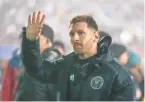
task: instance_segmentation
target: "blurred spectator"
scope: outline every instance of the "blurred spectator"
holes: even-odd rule
[[[50,52],[49,53],[49,58],[48,56],[49,61],[54,61],[52,60],[57,59],[61,56],[65,54],[64,44],[60,41],[56,41],[55,43],[54,41],[53,47],[52,47]]]
[[[19,48],[15,48],[14,52],[13,50],[13,54],[12,56],[8,62],[7,65],[4,69],[5,70],[4,73],[3,81],[2,86],[2,101],[11,101],[13,100],[13,96],[17,87],[18,81],[17,83],[17,78],[20,73],[20,68],[22,67],[20,67],[22,63],[21,58],[20,51],[21,53],[21,45],[20,47],[21,43],[21,39],[23,34],[26,29],[25,26],[22,31],[22,33],[19,38],[19,43],[20,41],[19,46]]]
[[[31,97],[31,92],[35,92],[36,88],[35,90],[31,90],[34,88],[34,84],[31,82],[34,81],[30,78],[28,78],[28,77],[24,71],[24,67],[22,63],[21,56],[20,58],[20,53],[14,52],[15,53],[12,58],[9,62],[5,72],[4,80],[3,81],[2,98],[3,101],[12,101],[15,93],[15,98],[17,100],[31,100],[35,97]],[[52,28],[45,24],[43,27],[42,33],[40,37],[40,52],[42,56],[42,58],[47,59],[49,59],[50,48],[52,45],[53,41],[53,37],[54,33],[52,29]],[[25,36],[26,31],[26,27],[24,27],[23,30],[22,34],[20,35],[20,39],[24,36]],[[17,85],[19,79],[19,82],[18,87]],[[15,50],[18,51],[18,50],[19,49]],[[20,49],[19,52],[21,52]],[[16,87],[17,88],[17,92],[16,89]],[[15,90],[16,91],[16,95],[15,92]],[[18,81],[17,79],[18,77]],[[38,96],[37,98],[39,98]]]
[[[57,49],[61,55],[64,55],[65,53],[65,48],[63,42],[59,41],[55,41],[53,45],[55,49]]]
[[[121,64],[126,68],[130,70],[128,71],[132,71],[131,72],[139,83],[140,82],[142,81],[142,77],[140,71],[140,69],[141,57],[137,54],[135,52],[129,51],[127,49],[124,45],[118,44],[113,44],[110,46],[110,50],[113,51],[115,55],[118,59],[120,63]]]
[[[0,89],[1,91],[3,81],[4,73],[5,70],[4,70],[7,65],[7,64],[9,60],[13,55],[13,52],[16,47],[16,46],[9,44],[11,45],[7,44],[4,44],[0,45]]]
[[[130,73],[131,73],[131,75],[135,78],[134,83],[136,87],[135,86],[136,90],[136,99],[142,98],[141,97],[142,94],[140,89],[138,83],[141,83],[143,80],[143,78],[140,72],[140,68],[141,58],[139,55],[134,52],[130,51],[123,45],[114,43],[115,44],[110,45],[110,49],[113,53],[114,52],[115,55],[121,65],[123,65],[126,70]]]
[[[19,80],[19,84],[15,94],[14,100],[19,101],[25,101],[32,100],[30,101],[39,100],[44,100],[46,99],[45,95],[43,94],[42,96],[41,91],[42,89],[39,87],[45,86],[47,85],[42,84],[38,81],[34,79],[27,75],[27,73],[23,72],[23,74],[21,74],[21,76]],[[39,39],[40,39],[40,50],[41,56],[43,59],[51,60],[53,60],[60,55],[54,53],[56,53],[56,52],[51,50],[51,49],[53,42],[54,33],[52,28],[45,24],[43,26],[42,33]],[[52,89],[49,88],[52,88],[51,85],[49,85],[47,84],[48,89],[51,89],[48,91],[52,92]],[[54,56],[50,59],[50,55],[52,55],[53,54],[58,55],[54,57]],[[52,96],[50,96],[46,98],[48,98]],[[51,54],[49,53],[54,52]],[[25,32],[24,35],[25,37]]]
[[[20,62],[20,58],[21,60],[19,53],[18,54],[18,49],[16,49],[13,54],[13,56],[8,63],[8,64],[4,70],[5,70],[4,73],[2,88],[2,100],[5,101],[11,101],[14,93],[14,91],[16,88],[17,83],[16,78],[16,76],[19,70]]]

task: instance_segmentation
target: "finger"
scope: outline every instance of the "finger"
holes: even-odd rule
[[[40,21],[41,12],[39,10],[37,17],[36,23],[39,23]]]
[[[28,20],[28,24],[32,24],[31,15],[29,15]]]
[[[36,12],[33,12],[32,21],[32,23],[36,23]]]
[[[43,15],[41,21],[40,20],[40,25],[43,25],[44,23],[45,15]]]

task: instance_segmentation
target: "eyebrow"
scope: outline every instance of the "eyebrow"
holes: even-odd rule
[[[76,32],[80,32],[80,31],[85,33],[85,31],[81,29],[77,29],[79,30],[76,30]],[[70,35],[70,33],[74,33],[75,32],[71,30],[69,33]]]

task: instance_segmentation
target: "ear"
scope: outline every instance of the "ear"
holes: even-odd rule
[[[94,33],[94,42],[98,42],[100,37],[99,34],[99,32],[97,31],[95,32]]]

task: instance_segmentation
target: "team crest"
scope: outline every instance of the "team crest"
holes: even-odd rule
[[[93,89],[99,89],[103,86],[104,82],[103,78],[101,76],[97,76],[92,79],[90,84]]]

